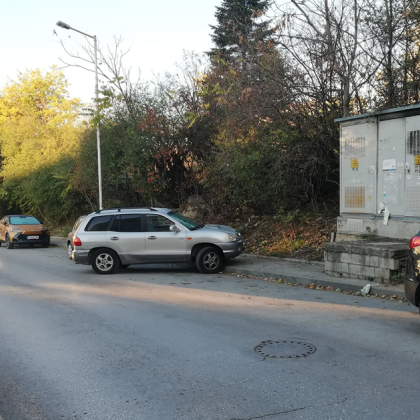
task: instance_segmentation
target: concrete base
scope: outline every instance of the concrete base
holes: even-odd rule
[[[395,240],[391,242],[389,238],[380,238],[376,237],[368,240],[350,241],[327,243],[324,246],[325,272],[331,276],[348,278],[348,277],[387,283],[394,277],[399,275],[404,267],[409,252],[408,241]]]
[[[337,238],[339,238],[343,235],[352,235],[356,236],[363,235],[367,235],[398,239],[409,239],[420,231],[420,219],[416,218],[411,219],[407,218],[390,217],[386,226],[382,215],[355,215],[342,215],[337,218]]]

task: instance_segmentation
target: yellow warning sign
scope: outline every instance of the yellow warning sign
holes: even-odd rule
[[[414,158],[414,164],[416,165],[420,165],[420,155],[415,155]]]
[[[351,159],[351,168],[359,168],[359,159]]]

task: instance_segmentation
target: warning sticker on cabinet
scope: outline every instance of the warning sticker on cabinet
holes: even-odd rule
[[[359,159],[351,159],[351,168],[359,168]]]

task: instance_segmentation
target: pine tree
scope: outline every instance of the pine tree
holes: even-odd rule
[[[261,21],[261,17],[267,12],[270,4],[270,0],[223,0],[222,5],[216,8],[217,10],[215,14],[218,24],[217,26],[209,25],[214,32],[211,36],[216,47],[207,53],[211,56],[218,56],[228,61],[239,58],[246,59],[250,56],[263,52],[264,48],[270,44],[274,29],[269,29],[270,21]]]

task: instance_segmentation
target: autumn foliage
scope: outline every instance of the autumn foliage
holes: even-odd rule
[[[186,54],[183,63],[175,74],[168,74],[154,82],[132,82],[120,62],[124,54],[105,57],[100,50],[102,87],[98,104],[84,105],[68,97],[66,80],[56,68],[46,73],[36,70],[23,73],[0,90],[1,197],[9,209],[33,213],[54,224],[60,224],[98,208],[98,185],[96,127],[100,122],[104,206],[159,206],[182,208],[191,196],[201,197],[207,205],[206,221],[222,219],[244,227],[257,248],[268,254],[287,253],[294,247],[313,247],[327,239],[331,219],[317,223],[319,214],[336,214],[339,187],[338,128],[335,118],[387,107],[415,103],[419,97],[419,11],[417,2],[384,2],[397,7],[392,11],[393,27],[389,21],[390,11],[368,1],[346,2],[313,1],[314,12],[307,4],[293,0],[284,6],[262,0],[224,0],[216,10],[217,24],[212,27],[214,48],[203,55],[195,53]],[[257,238],[252,230],[256,223],[262,226],[266,217],[278,221],[274,240]],[[299,225],[288,217],[298,211],[304,223]],[[394,45],[385,42],[395,38]]]

